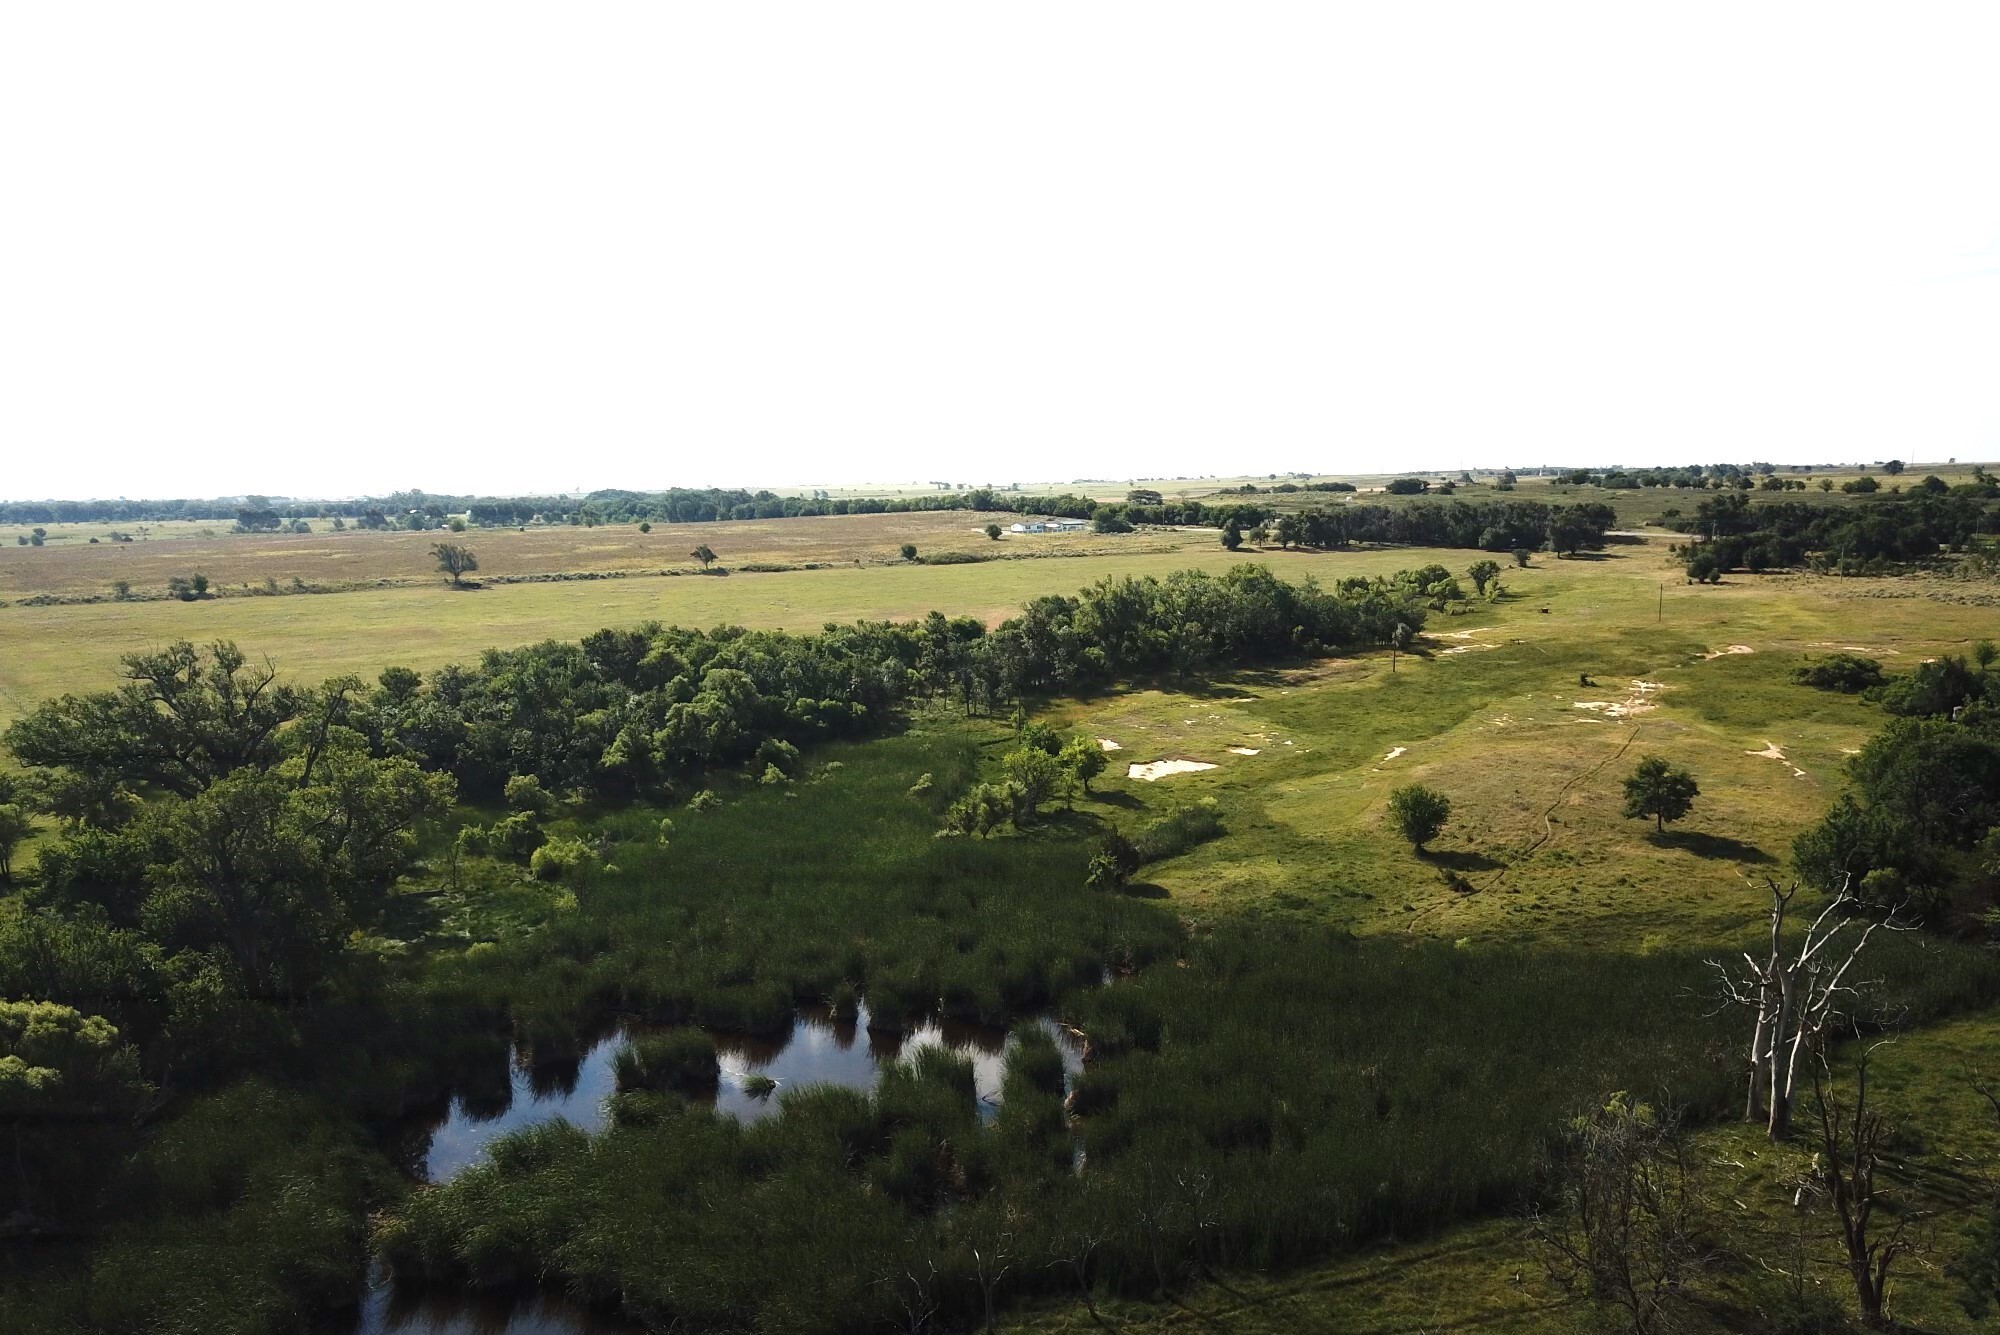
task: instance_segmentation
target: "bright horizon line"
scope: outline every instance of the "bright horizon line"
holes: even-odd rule
[[[602,486],[481,491],[409,487],[322,494],[251,490],[209,493],[71,496],[0,496],[0,504],[80,504],[115,501],[238,500],[254,496],[293,502],[337,502],[384,499],[399,492],[498,499],[532,496],[583,498],[600,491],[625,491],[643,495],[676,490],[768,491],[780,496],[823,490],[851,493],[846,499],[870,498],[874,493],[932,486],[934,479],[878,479],[864,482],[738,483],[673,483],[651,486],[606,485]],[[1339,471],[1285,471],[1121,477],[1082,477],[1064,480],[953,481],[940,496],[984,488],[1006,491],[1017,485],[1025,491],[1099,484],[1136,487],[1148,483],[1213,483],[1300,479],[1358,481],[1458,474],[1495,474],[1504,470],[1537,474],[1586,468],[1594,472],[1673,469],[1735,463],[1725,460],[1709,464],[1563,463],[1471,465],[1375,472]],[[1879,467],[1888,460],[1798,463],[1758,460],[1735,464],[1770,463],[1777,472],[1864,470]],[[1903,460],[1906,474],[1925,469],[1965,469],[2000,464],[2000,460],[1958,459],[1934,460]]]

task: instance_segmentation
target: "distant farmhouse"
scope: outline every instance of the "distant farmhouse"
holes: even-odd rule
[[[1009,531],[1018,534],[1083,532],[1089,525],[1087,520],[1059,517],[1021,522],[1017,522],[1009,526]]]

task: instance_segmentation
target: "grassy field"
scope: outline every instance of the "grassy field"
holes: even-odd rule
[[[347,530],[337,533],[316,519],[313,534],[230,534],[224,524],[166,524],[145,533],[130,527],[134,542],[89,542],[109,525],[51,525],[43,547],[22,547],[0,528],[0,600],[42,595],[110,597],[115,580],[125,580],[136,594],[163,595],[169,578],[202,573],[224,594],[291,588],[294,580],[325,588],[441,584],[431,552],[434,543],[448,541],[473,548],[481,564],[476,579],[501,581],[570,573],[662,575],[700,570],[690,553],[701,544],[713,549],[721,566],[901,563],[900,546],[913,543],[925,557],[950,552],[993,558],[1117,551],[1174,545],[1175,535],[1142,535],[1117,541],[1091,534],[1004,535],[997,543],[982,532],[988,521],[1013,522],[1011,513],[936,512],[660,525],[643,534],[636,524],[469,530],[465,533]]]
[[[1922,577],[1870,580],[1773,575],[1689,587],[1659,533],[1585,560],[1544,557],[1503,575],[1503,597],[1433,621],[1409,654],[1365,654],[1176,689],[1166,682],[1051,706],[1052,721],[1118,745],[1087,809],[1132,828],[1178,803],[1214,797],[1225,836],[1146,870],[1137,893],[1196,935],[1241,918],[1470,946],[1526,944],[1632,954],[1721,950],[1753,931],[1767,903],[1762,876],[1785,877],[1791,842],[1841,790],[1843,760],[1883,723],[1876,706],[1792,684],[1789,673],[1810,656],[1840,649],[1876,657],[1895,672],[1995,633],[2000,589]],[[119,654],[178,638],[235,640],[297,680],[472,659],[480,650],[649,620],[812,629],[827,621],[916,617],[933,608],[998,621],[1030,598],[1110,577],[1261,560],[1289,578],[1382,574],[1434,561],[1462,572],[1478,553],[1400,549],[1337,553],[1223,552],[1210,532],[1008,540],[996,546],[1064,557],[933,566],[899,562],[894,549],[981,550],[974,515],[947,513],[664,527],[469,534],[487,573],[627,572],[629,577],[449,590],[422,569],[431,534],[315,534],[308,538],[153,537],[148,543],[0,550],[0,572],[71,561],[79,589],[121,558],[179,572],[187,552],[249,584],[281,553],[315,571],[351,558],[377,575],[309,574],[308,580],[389,579],[383,587],[339,594],[0,608],[0,724],[47,696],[110,683]],[[1112,1303],[1105,1311],[1131,1331],[1585,1331],[1591,1314],[1549,1288],[1519,1226],[1500,1218],[1273,1278],[1228,1273],[1172,1303]],[[1878,1068],[1892,1116],[1914,1128],[1906,1170],[1930,1186],[2000,1161],[2000,1134],[1968,1096],[1961,1070],[2000,1072],[2000,1018],[1975,1014],[1910,1034],[1882,1054]],[[1753,1132],[1727,1125],[1702,1133],[1712,1190],[1746,1240],[1788,1229],[1797,1151],[1771,1152]],[[1619,814],[1619,782],[1646,753],[1689,766],[1703,790],[1691,815],[1663,837]],[[1455,804],[1447,832],[1419,857],[1383,824],[1388,792],[1411,781],[1442,789]],[[1899,1312],[1926,1330],[1969,1330],[1947,1277],[1912,1266],[1900,1286]],[[701,529],[726,562],[824,563],[827,568],[701,578],[637,574],[682,566]],[[1015,1313],[1011,1329],[1053,1332],[1103,1328],[1083,1309],[1059,1304]],[[1968,1207],[1939,1186],[1938,1257],[1961,1247]],[[1183,759],[1214,767],[1150,782],[1126,777],[1125,765]],[[1551,490],[1525,479],[1517,497],[1625,502],[1635,493]],[[1756,1276],[1730,1276],[1719,1293],[1743,1301]],[[1639,492],[1690,508],[1699,493]]]

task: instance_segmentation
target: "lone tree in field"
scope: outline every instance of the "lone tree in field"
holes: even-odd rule
[[[1225,524],[1221,536],[1221,543],[1227,550],[1234,551],[1240,549],[1244,541],[1242,529],[1238,520],[1232,515]]]
[[[1629,818],[1655,818],[1657,833],[1663,833],[1665,822],[1678,820],[1687,814],[1700,790],[1688,770],[1672,766],[1661,757],[1647,756],[1640,761],[1631,776],[1624,781],[1625,800],[1622,813]]]
[[[690,553],[691,558],[700,562],[705,571],[717,558],[716,553],[704,542]]]
[[[912,562],[916,560],[918,552],[915,544],[905,543],[900,548],[900,555],[903,560]]]
[[[1496,582],[1501,572],[1501,568],[1497,562],[1489,559],[1483,559],[1469,567],[1468,574],[1475,584],[1476,590],[1481,597],[1486,596],[1489,586]]]
[[[1425,852],[1425,845],[1442,831],[1450,816],[1452,802],[1442,794],[1420,785],[1411,784],[1397,789],[1390,795],[1388,807],[1390,817],[1399,831],[1419,854]]]
[[[984,532],[989,539],[997,541],[1001,538],[1002,532],[1000,526],[996,523],[988,523],[985,527]]]
[[[453,587],[463,587],[463,575],[477,571],[478,563],[475,555],[470,549],[449,543],[438,543],[433,545],[432,552],[437,561],[437,568],[447,576]]]

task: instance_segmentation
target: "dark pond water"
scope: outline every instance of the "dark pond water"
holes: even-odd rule
[[[394,1289],[381,1265],[374,1267],[358,1316],[346,1328],[354,1335],[638,1335],[639,1326],[591,1310],[556,1294],[476,1295],[458,1291],[412,1292]]]
[[[836,1084],[860,1090],[872,1090],[884,1069],[925,1046],[944,1046],[972,1057],[982,1118],[997,1113],[1008,1039],[1005,1029],[932,1021],[899,1035],[869,1031],[865,1004],[857,1022],[835,1023],[822,1016],[800,1014],[788,1034],[767,1040],[717,1034],[721,1078],[714,1102],[717,1110],[748,1122],[775,1114],[783,1091],[815,1084]],[[426,1179],[441,1182],[483,1158],[488,1145],[499,1137],[559,1118],[588,1131],[600,1130],[606,1120],[605,1100],[615,1091],[614,1060],[629,1031],[621,1027],[591,1044],[579,1055],[557,1062],[537,1062],[532,1054],[518,1047],[510,1053],[509,1090],[502,1104],[496,1092],[483,1100],[454,1096],[442,1122],[432,1131],[422,1163]],[[1081,1050],[1072,1034],[1045,1017],[1035,1021],[1055,1037],[1070,1075],[1081,1071]],[[745,1092],[745,1081],[756,1074],[777,1080],[777,1092],[760,1098]]]
[[[1008,1040],[1006,1029],[933,1021],[898,1035],[869,1031],[865,1004],[856,1022],[836,1023],[822,1015],[800,1014],[788,1034],[767,1040],[716,1034],[722,1077],[714,1100],[717,1110],[748,1122],[775,1114],[784,1090],[828,1083],[871,1091],[885,1069],[926,1046],[943,1046],[972,1058],[982,1119],[998,1113]],[[499,1137],[560,1118],[590,1132],[601,1129],[607,1121],[606,1100],[615,1090],[614,1059],[631,1030],[620,1027],[565,1059],[541,1060],[519,1046],[510,1051],[506,1093],[496,1087],[473,1097],[455,1094],[420,1158],[423,1176],[439,1183],[483,1159],[489,1145]],[[473,1295],[455,1291],[398,1291],[378,1263],[356,1318],[347,1328],[354,1335],[631,1335],[632,1327],[553,1294]],[[1082,1071],[1081,1047],[1070,1032],[1044,1016],[1034,1021],[1054,1037],[1070,1078]],[[762,1099],[745,1092],[744,1082],[755,1074],[777,1080],[777,1091]]]

